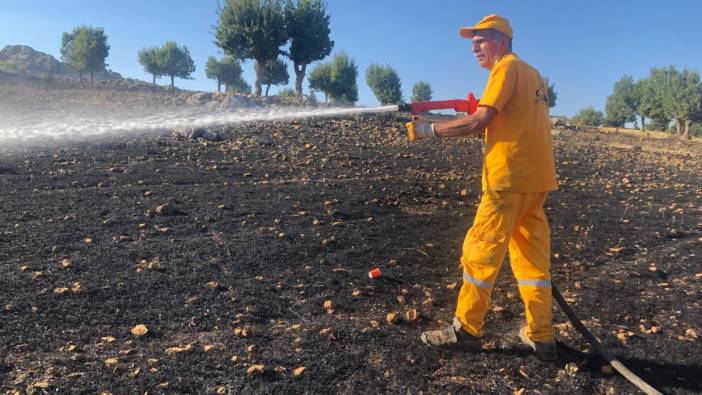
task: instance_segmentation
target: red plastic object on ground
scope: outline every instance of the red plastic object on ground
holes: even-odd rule
[[[376,279],[380,277],[381,276],[381,272],[380,268],[375,268],[371,270],[368,273],[369,278],[374,279]]]

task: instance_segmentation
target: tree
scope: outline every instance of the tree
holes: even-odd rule
[[[354,60],[348,57],[346,53],[342,51],[333,58],[331,64],[331,73],[332,91],[330,95],[333,99],[349,103],[355,103],[358,99],[358,93],[357,82],[358,70]]]
[[[285,62],[279,59],[274,59],[276,60],[269,61],[264,65],[263,70],[257,70],[261,67],[257,62],[255,66],[256,68],[257,76],[260,72],[261,78],[261,83],[267,86],[266,87],[265,96],[268,96],[270,86],[273,85],[287,84],[289,80],[289,76]]]
[[[141,49],[138,53],[138,59],[139,63],[143,66],[144,71],[153,75],[153,79],[152,84],[155,89],[156,83],[156,79],[164,75],[162,64],[160,57],[161,53],[159,48],[154,46],[154,47],[145,48]]]
[[[543,77],[544,86],[547,88],[547,92],[549,107],[552,108],[556,105],[557,96],[557,92],[555,90],[555,83],[550,83],[549,78],[550,77]]]
[[[659,91],[662,97],[664,111],[672,117],[675,121],[677,134],[684,138],[690,138],[689,131],[691,125],[694,120],[702,118],[702,86],[700,83],[700,75],[695,71],[691,71],[686,68],[682,71],[677,71],[673,65],[665,69],[652,70],[656,75],[657,82],[655,86]]]
[[[250,87],[241,77],[243,71],[239,61],[229,56],[225,56],[219,61],[213,56],[209,56],[206,66],[206,75],[208,79],[216,80],[218,85],[217,92],[221,91],[221,85],[225,84],[225,92],[231,91],[250,93]]]
[[[207,78],[213,80],[217,80],[217,91],[221,93],[221,87],[222,83],[221,76],[221,65],[219,61],[213,56],[209,56],[205,68],[205,73]]]
[[[331,71],[331,63],[319,63],[311,72],[308,80],[309,84],[311,90],[317,90],[323,92],[325,95],[325,101],[328,102],[329,94],[332,90]]]
[[[225,53],[237,59],[254,59],[257,63],[262,65],[271,60],[276,59],[281,52],[280,48],[287,40],[287,36],[281,0],[226,0],[224,6],[219,9],[219,20],[215,33],[216,39],[215,43],[223,49]],[[262,77],[257,70],[255,86],[255,95],[260,97],[262,89]]]
[[[164,75],[170,76],[171,84],[171,91],[175,91],[174,78],[176,77],[184,79],[192,79],[191,75],[195,70],[195,65],[186,46],[180,46],[176,43],[168,40],[160,50],[160,56],[159,58]]]
[[[572,122],[578,126],[592,126],[594,127],[601,126],[604,120],[604,116],[602,112],[594,109],[591,105],[582,109],[572,118]]]
[[[398,103],[402,101],[401,84],[398,74],[391,66],[380,66],[376,64],[371,64],[366,71],[366,82],[382,105]]]
[[[221,61],[219,65],[219,79],[225,86],[225,91],[231,91],[241,93],[250,93],[251,87],[242,78],[242,74],[243,70],[239,61],[229,56],[225,56]]]
[[[429,83],[423,81],[419,81],[413,86],[412,91],[412,95],[411,100],[412,102],[423,101],[430,101],[432,98],[432,91],[431,87]]]
[[[330,17],[326,11],[326,3],[321,0],[299,0],[294,4],[292,0],[288,0],[284,11],[287,36],[290,40],[290,47],[288,57],[292,60],[296,77],[295,85],[296,97],[302,98],[302,85],[307,66],[314,61],[322,60],[330,54],[335,43],[330,39],[330,31],[329,27]]]
[[[624,127],[626,122],[632,122],[636,120],[637,112],[640,100],[639,90],[633,80],[633,77],[629,75],[623,75],[620,80],[615,83],[612,95],[608,96],[605,107],[606,117],[605,122],[609,125],[617,127]]]
[[[607,97],[605,105],[605,112],[606,114],[604,122],[606,125],[614,127],[624,127],[626,122],[636,120],[635,115],[626,104],[621,96],[617,96],[613,94]]]
[[[252,90],[251,86],[241,77],[236,80],[231,82],[231,83],[226,85],[227,92],[236,93],[241,93],[250,94]]]
[[[665,113],[662,102],[662,97],[659,95],[655,86],[656,82],[652,76],[638,80],[636,87],[638,91],[639,101],[637,109],[637,112],[641,118],[641,130],[645,132],[646,118],[650,119],[660,125],[660,123],[669,124],[670,120]],[[664,121],[662,122],[656,122],[656,120]]]
[[[104,28],[94,28],[90,26],[81,26],[73,29],[71,33],[64,32],[62,36],[61,51],[60,49],[62,59],[72,68],[78,71],[81,84],[83,84],[83,73],[89,70],[91,85],[93,82],[93,76],[95,71],[101,71],[105,70],[106,65],[105,61],[109,53],[110,47],[107,42],[107,37],[104,33]]]
[[[311,73],[309,78],[310,88],[321,91],[325,94],[326,101],[330,98],[334,100],[349,103],[355,103],[358,99],[357,77],[358,75],[357,67],[354,61],[343,51],[334,56],[331,63],[323,63],[318,65]]]

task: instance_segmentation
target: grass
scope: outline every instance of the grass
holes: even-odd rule
[[[605,127],[598,128],[602,131],[610,133],[616,133],[633,136],[646,137],[658,139],[664,139],[679,138],[677,135],[667,132],[647,130],[643,132],[638,129],[623,128]],[[692,137],[691,141],[698,142],[696,143],[702,142],[702,137]]]

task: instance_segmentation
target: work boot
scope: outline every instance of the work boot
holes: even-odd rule
[[[523,326],[519,332],[519,337],[522,343],[530,347],[534,351],[538,358],[544,361],[552,361],[557,359],[557,346],[555,341],[547,343],[539,342],[535,342],[530,339],[526,336],[526,326]]]
[[[463,330],[460,321],[456,318],[454,318],[453,325],[440,330],[426,331],[421,334],[421,341],[427,345],[463,351],[480,351],[482,348],[482,343],[481,339],[473,336]]]

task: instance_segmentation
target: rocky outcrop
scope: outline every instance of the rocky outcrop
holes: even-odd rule
[[[110,71],[94,73],[94,82],[89,87],[95,90],[90,95],[97,95],[97,91],[127,91],[149,93],[158,93],[158,98],[149,96],[149,101],[160,101],[166,105],[184,105],[204,108],[210,111],[228,111],[254,107],[279,106],[317,106],[317,102],[306,100],[299,102],[295,97],[282,97],[278,96],[258,97],[242,94],[229,94],[221,92],[201,92],[184,90],[176,88],[173,94],[168,87],[154,86],[149,82],[123,77],[118,73]],[[88,96],[85,90],[89,86],[79,84],[79,74],[65,63],[58,60],[52,56],[24,45],[9,45],[0,50],[0,84],[39,88],[42,93],[47,87],[78,88],[76,96]],[[103,102],[104,98],[97,99],[93,97],[89,102]],[[109,100],[108,106],[114,104],[114,100]],[[12,87],[6,87],[7,91],[12,92]],[[125,95],[124,100],[128,100]]]
[[[23,45],[6,45],[0,52],[0,70],[9,73],[48,79],[71,80],[79,81],[79,74],[64,63],[58,60],[51,55],[35,50],[31,47]],[[110,81],[121,80],[124,78],[118,73],[108,70],[94,73],[94,80],[101,81]]]

